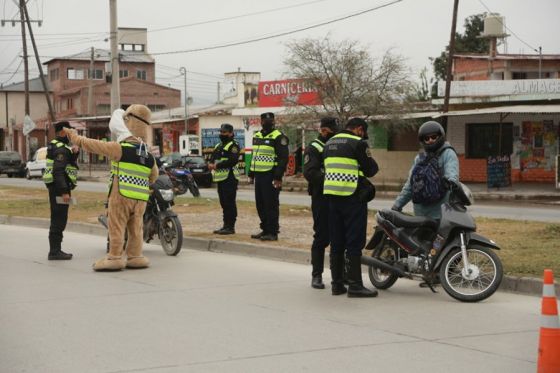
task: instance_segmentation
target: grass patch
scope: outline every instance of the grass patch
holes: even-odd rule
[[[541,277],[544,269],[549,268],[560,274],[560,224],[528,221],[518,221],[503,219],[477,218],[478,233],[493,240],[502,248],[498,253],[503,262],[505,273],[511,275]],[[7,215],[49,218],[49,210],[48,193],[46,189],[31,189],[0,186],[0,214]],[[195,214],[215,216],[203,232],[194,232],[190,230],[191,222],[184,223],[186,232],[201,237],[217,237],[209,233],[217,227],[217,221],[221,221],[221,208],[217,199],[197,198],[181,196],[175,200],[176,204],[173,209],[179,214],[188,214],[194,219]],[[280,205],[281,218],[289,218],[290,222],[299,225],[302,231],[300,243],[296,244],[289,239],[292,232],[283,231],[276,245],[298,247],[308,249],[312,236],[310,208],[306,206]],[[78,206],[71,206],[68,220],[95,223],[98,215],[104,213],[105,193],[81,192],[78,188],[73,194],[78,200]],[[254,202],[246,201],[238,201],[238,216],[253,219],[248,223],[256,232],[258,218]],[[248,237],[238,235],[230,237],[237,241],[251,241]],[[371,211],[369,213],[371,224],[375,212]]]

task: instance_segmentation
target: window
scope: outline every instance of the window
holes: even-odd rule
[[[55,81],[59,79],[59,69],[57,68],[50,70],[49,75],[50,81]]]
[[[500,123],[477,123],[475,124],[466,124],[467,136],[467,158],[487,158],[488,156],[509,155],[513,153],[513,123],[501,123],[501,137],[500,134]],[[501,140],[501,154],[499,154],[500,150],[500,138]]]
[[[150,111],[154,112],[163,110],[165,109],[165,105],[149,105],[149,104],[147,105],[150,110]]]
[[[527,79],[527,73],[523,72],[512,72],[512,80],[516,80]]]
[[[124,78],[128,77],[128,70],[120,70],[119,73],[119,78]]]
[[[106,115],[111,113],[110,106],[110,104],[98,104],[97,107],[96,111],[96,115]]]
[[[137,79],[144,80],[146,80],[146,71],[144,70],[138,70],[137,69],[136,74]]]
[[[94,69],[93,72],[93,79],[96,80],[102,80],[103,78],[103,70],[99,69]],[[91,77],[90,71],[88,68],[88,79],[92,78]]]
[[[67,68],[67,78],[70,80],[83,80],[84,78],[84,70],[82,69]]]
[[[68,99],[67,100],[67,109],[69,110],[73,108],[73,100],[74,99],[70,98]]]

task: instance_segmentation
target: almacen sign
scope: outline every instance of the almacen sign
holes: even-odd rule
[[[523,80],[483,80],[473,81],[451,81],[450,97],[466,97],[489,96],[516,95],[541,95],[560,94],[560,79],[527,79]],[[443,97],[445,93],[445,81],[438,81],[438,96]]]
[[[313,87],[311,87],[302,80],[292,79],[287,80],[265,81],[260,81],[258,87],[258,105],[261,107],[278,107],[294,105],[320,105],[320,100],[317,90]]]

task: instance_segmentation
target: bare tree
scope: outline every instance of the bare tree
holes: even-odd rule
[[[373,58],[365,47],[361,46],[357,41],[334,41],[328,36],[322,39],[305,39],[292,41],[287,44],[288,54],[284,61],[287,73],[291,77],[304,80],[308,87],[316,88],[322,103],[316,106],[308,105],[292,110],[292,114],[303,122],[308,118],[315,118],[319,116],[328,115],[336,117],[343,123],[353,116],[361,116],[367,119],[377,115],[393,115],[406,110],[408,100],[414,87],[409,79],[411,75],[402,57],[388,50],[379,58]],[[295,103],[286,102],[288,106]]]

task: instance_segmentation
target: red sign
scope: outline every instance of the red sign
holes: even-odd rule
[[[320,100],[316,88],[310,86],[301,80],[292,79],[290,80],[266,81],[261,81],[258,86],[259,102],[259,107],[278,107],[294,105],[320,105]]]

